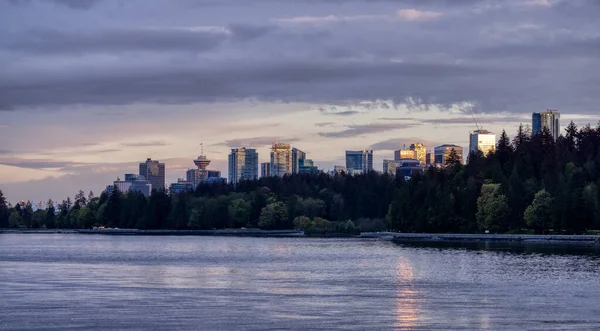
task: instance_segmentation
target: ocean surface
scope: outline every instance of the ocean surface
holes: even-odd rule
[[[255,238],[174,236],[150,237],[61,234],[0,234],[0,330],[371,330],[600,330],[600,256],[597,251],[557,250],[537,250],[520,247],[496,249],[489,247],[478,249],[458,247],[403,245],[377,240],[284,238]]]

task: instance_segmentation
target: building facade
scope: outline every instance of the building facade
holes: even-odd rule
[[[420,160],[414,159],[404,159],[399,162],[399,163],[396,170],[396,173],[405,177],[412,177],[415,173],[422,172],[423,170]]]
[[[396,150],[394,153],[394,159],[397,161],[404,159],[416,159],[416,154],[414,150],[406,149],[402,149],[400,150]]]
[[[315,174],[319,172],[318,167],[314,165],[314,164],[313,160],[309,159],[300,159],[298,160],[299,164],[299,168],[298,173],[303,174]]]
[[[255,149],[239,148],[235,149],[232,149],[228,159],[229,183],[236,184],[240,181],[245,180],[253,180],[258,178],[258,154]]]
[[[269,162],[263,162],[265,163],[261,163],[261,177],[270,177],[272,176],[271,169],[271,163]]]
[[[495,152],[496,148],[496,135],[486,130],[476,130],[470,134],[470,138],[469,153],[481,151],[485,157],[490,153]]]
[[[148,158],[144,163],[139,163],[139,176],[143,176],[152,186],[152,189],[157,190],[165,190],[165,164]]]
[[[541,134],[546,127],[555,140],[560,136],[560,113],[556,110],[548,110],[545,112],[532,114],[532,135]]]
[[[391,175],[394,176],[396,175],[396,169],[398,166],[398,162],[397,164],[396,160],[383,160],[383,173],[386,173]]]
[[[360,151],[346,151],[346,169],[349,174],[366,173],[374,170],[373,167],[373,150],[364,150]]]
[[[437,146],[434,150],[434,160],[436,166],[444,166],[449,158],[449,157],[453,150],[455,151],[460,160],[461,165],[463,162],[463,149],[461,146],[453,145],[446,144],[446,145]]]
[[[427,163],[427,147],[421,143],[415,143],[410,145],[410,150],[414,151],[414,158],[420,161],[420,166],[425,166]]]
[[[300,161],[306,159],[306,153],[296,148],[292,148],[292,173],[299,173]]]
[[[152,186],[143,176],[139,176],[135,174],[125,174],[125,180],[123,181],[118,178],[113,183],[113,185],[108,185],[106,188],[107,193],[112,194],[115,186],[117,187],[120,192],[125,193],[132,191],[141,193],[146,197],[150,196],[152,190]]]
[[[291,174],[293,170],[292,163],[292,149],[289,144],[274,142],[271,148],[271,175],[274,176],[281,177],[287,174]]]

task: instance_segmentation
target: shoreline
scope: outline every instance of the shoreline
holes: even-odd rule
[[[228,230],[148,230],[126,229],[105,229],[99,230],[83,229],[0,229],[0,234],[8,233],[27,234],[74,234],[97,235],[144,236],[218,236],[251,237],[310,238],[337,238],[360,239],[376,239],[390,241],[400,244],[409,243],[449,243],[458,244],[463,243],[467,244],[474,243],[496,243],[558,245],[572,245],[600,247],[600,235],[531,235],[509,234],[471,234],[409,233],[383,232],[364,232],[359,235],[337,234],[321,235],[317,236],[305,235],[303,231],[291,230],[234,229]]]

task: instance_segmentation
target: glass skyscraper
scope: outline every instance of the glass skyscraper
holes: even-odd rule
[[[292,173],[299,173],[300,161],[306,159],[306,153],[296,148],[292,148]]]
[[[349,174],[353,174],[359,172],[365,173],[373,170],[373,150],[364,150],[362,151],[346,151],[346,168]]]
[[[555,110],[550,110],[540,113],[532,113],[532,134],[534,135],[541,134],[544,128],[547,128],[555,140],[559,137],[560,133],[560,113]]]
[[[471,153],[480,150],[486,157],[490,152],[494,152],[496,148],[496,135],[486,130],[477,130],[470,134],[470,138],[469,153]]]
[[[271,149],[271,176],[283,177],[286,174],[291,174],[293,169],[292,164],[292,149],[289,144],[274,142]]]
[[[258,178],[258,154],[255,149],[238,148],[236,149],[232,149],[228,161],[228,171],[229,183],[235,184],[243,180],[253,180]]]

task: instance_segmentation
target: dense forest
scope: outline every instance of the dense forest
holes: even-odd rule
[[[533,136],[522,124],[512,142],[504,131],[497,144],[496,151],[485,156],[480,153],[469,154],[467,165],[461,164],[457,155],[451,155],[443,167],[431,167],[407,181],[401,176],[395,177],[374,172],[352,176],[341,173],[333,176],[323,173],[311,175],[292,175],[281,178],[274,177],[242,182],[236,186],[224,184],[202,184],[194,191],[173,195],[156,190],[147,198],[136,192],[119,192],[117,188],[111,196],[104,191],[100,196],[86,195],[81,190],[73,199],[68,198],[54,207],[55,203],[49,200],[45,210],[33,210],[31,203],[8,204],[0,190],[0,227],[90,228],[94,226],[147,229],[215,229],[249,227],[267,229],[302,229],[309,233],[354,233],[359,231],[448,232],[474,233],[478,232],[505,233],[531,232],[542,233],[581,233],[600,228],[600,127],[585,126],[579,130],[572,122],[555,142],[548,131]]]

